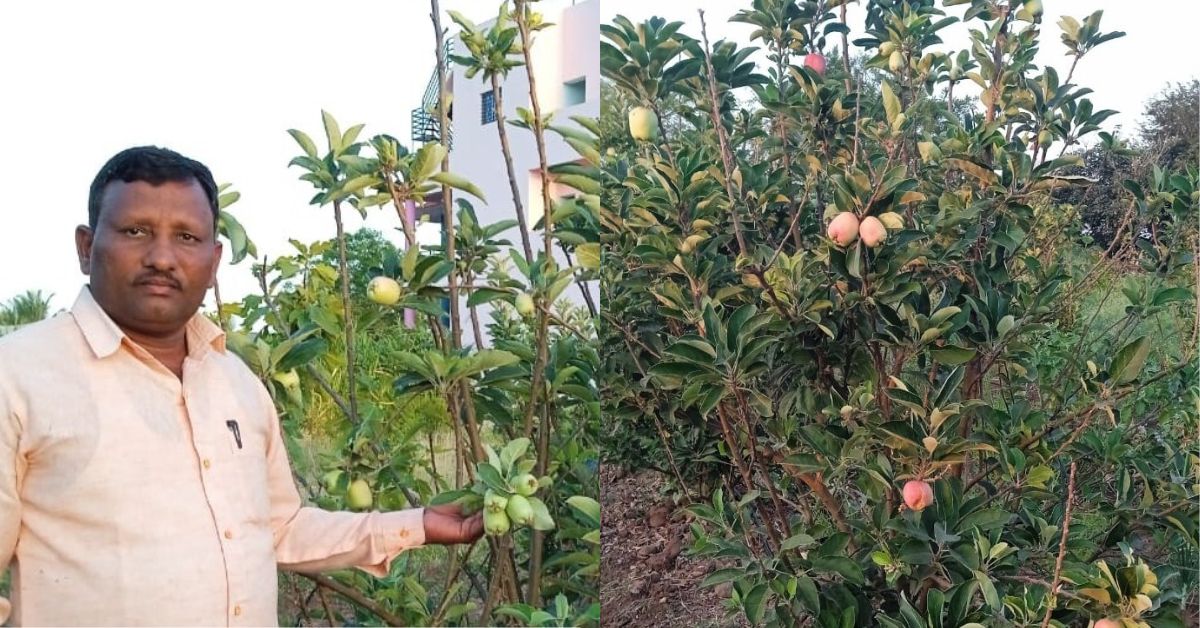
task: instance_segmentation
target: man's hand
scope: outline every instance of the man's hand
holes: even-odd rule
[[[464,516],[459,505],[452,504],[444,504],[435,506],[427,506],[424,510],[423,521],[426,544],[439,544],[443,545],[472,543],[480,538],[483,534],[482,512],[469,516]]]

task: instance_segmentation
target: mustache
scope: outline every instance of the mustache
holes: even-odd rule
[[[174,277],[170,275],[158,273],[148,273],[141,276],[135,281],[135,285],[154,284],[165,284],[176,289],[181,289],[181,283]]]

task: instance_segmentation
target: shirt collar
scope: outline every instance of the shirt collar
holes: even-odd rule
[[[104,358],[116,352],[126,335],[95,300],[88,285],[84,285],[71,309],[71,313],[80,329],[86,341],[97,358]],[[186,323],[185,332],[187,337],[190,357],[199,358],[206,347],[221,353],[225,353],[226,343],[226,334],[215,324],[198,312]]]

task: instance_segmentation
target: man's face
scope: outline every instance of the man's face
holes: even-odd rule
[[[146,336],[165,336],[180,330],[200,307],[207,291],[214,283],[222,249],[214,231],[212,210],[202,188],[194,179],[187,182],[168,182],[155,186],[143,181],[111,183],[104,189],[95,230],[80,225],[75,233],[81,271],[90,276],[91,292],[101,307],[122,329]]]

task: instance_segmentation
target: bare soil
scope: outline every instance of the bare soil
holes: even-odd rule
[[[602,544],[601,627],[619,626],[708,628],[745,625],[744,616],[726,611],[725,601],[729,596],[728,588],[700,588],[703,579],[721,566],[711,560],[689,557],[685,553],[691,543],[690,520],[687,512],[674,506],[670,498],[664,495],[665,485],[660,475],[651,470],[625,475],[612,465],[601,465]]]

